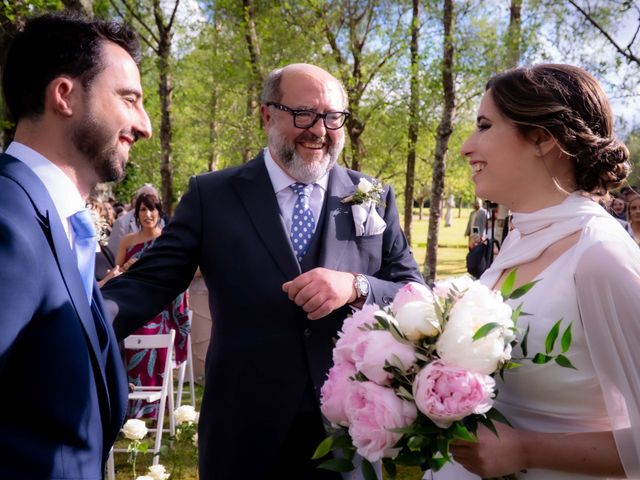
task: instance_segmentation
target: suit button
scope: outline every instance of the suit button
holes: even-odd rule
[[[305,329],[303,333],[305,337],[310,337],[312,334],[312,332],[310,328],[305,328]]]
[[[388,305],[392,303],[392,298],[388,296],[384,296],[383,295],[382,300],[385,305]]]

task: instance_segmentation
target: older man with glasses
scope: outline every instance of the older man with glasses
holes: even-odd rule
[[[316,469],[311,457],[316,446],[326,436],[319,408],[320,389],[331,365],[334,341],[345,317],[364,303],[389,304],[397,290],[408,281],[423,281],[399,225],[395,197],[389,188],[383,191],[381,204],[371,210],[363,229],[356,230],[351,206],[341,201],[353,194],[364,175],[336,165],[345,141],[344,124],[349,115],[345,90],[338,80],[318,66],[295,64],[270,72],[263,89],[261,112],[269,144],[254,160],[242,166],[194,177],[173,218],[153,247],[127,273],[107,284],[104,294],[120,307],[114,325],[120,337],[125,337],[187,287],[198,265],[209,289],[213,327],[206,367],[206,383],[199,425],[200,478],[205,480],[258,479],[338,479],[340,475]]]

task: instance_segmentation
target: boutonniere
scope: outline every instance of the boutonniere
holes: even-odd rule
[[[343,204],[351,205],[352,214],[354,219],[355,232],[356,236],[368,236],[381,234],[386,229],[386,223],[377,211],[376,206],[385,206],[382,200],[383,188],[382,183],[375,178],[370,181],[365,178],[361,178],[354,192],[341,200]]]
[[[359,205],[371,202],[376,205],[385,206],[382,201],[383,187],[382,183],[378,180],[374,178],[370,181],[364,177],[359,179],[359,182],[354,192],[341,200],[341,203],[352,205]]]

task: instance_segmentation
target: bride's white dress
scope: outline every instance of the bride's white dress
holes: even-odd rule
[[[503,270],[537,257],[540,251],[569,233],[582,230],[579,241],[538,276],[539,282],[524,297],[512,301],[512,308],[523,302],[523,310],[532,315],[520,317],[519,326],[530,326],[528,344],[529,356],[544,351],[544,341],[551,327],[562,317],[561,332],[572,323],[573,344],[566,354],[577,370],[563,368],[554,363],[535,365],[526,362],[519,368],[506,372],[504,384],[497,377],[499,394],[495,405],[510,421],[515,428],[543,432],[585,432],[613,430],[618,450],[628,478],[640,480],[640,250],[616,220],[610,217],[593,202],[573,194],[561,205],[530,214],[514,215],[514,223],[518,229],[511,232],[493,266],[482,278],[482,282],[492,287]],[[517,476],[524,480],[569,480],[604,479],[602,477],[543,470],[531,470]],[[424,478],[438,480],[454,480],[479,479],[458,465],[449,464],[438,473],[427,472]],[[512,355],[521,357],[522,351],[517,346]]]

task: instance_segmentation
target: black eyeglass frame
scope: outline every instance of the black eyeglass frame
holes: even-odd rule
[[[321,117],[324,125],[327,130],[338,130],[343,127],[351,113],[347,111],[332,111],[323,113],[319,113],[312,110],[304,109],[293,109],[285,105],[275,102],[268,102],[264,105],[276,107],[279,110],[292,114],[294,126],[301,129],[308,129],[313,127],[317,122]],[[330,127],[327,123],[327,116],[332,115],[333,114],[342,114],[342,123],[337,127]],[[302,114],[313,114],[316,116],[309,125],[301,126],[297,124],[298,116]]]

